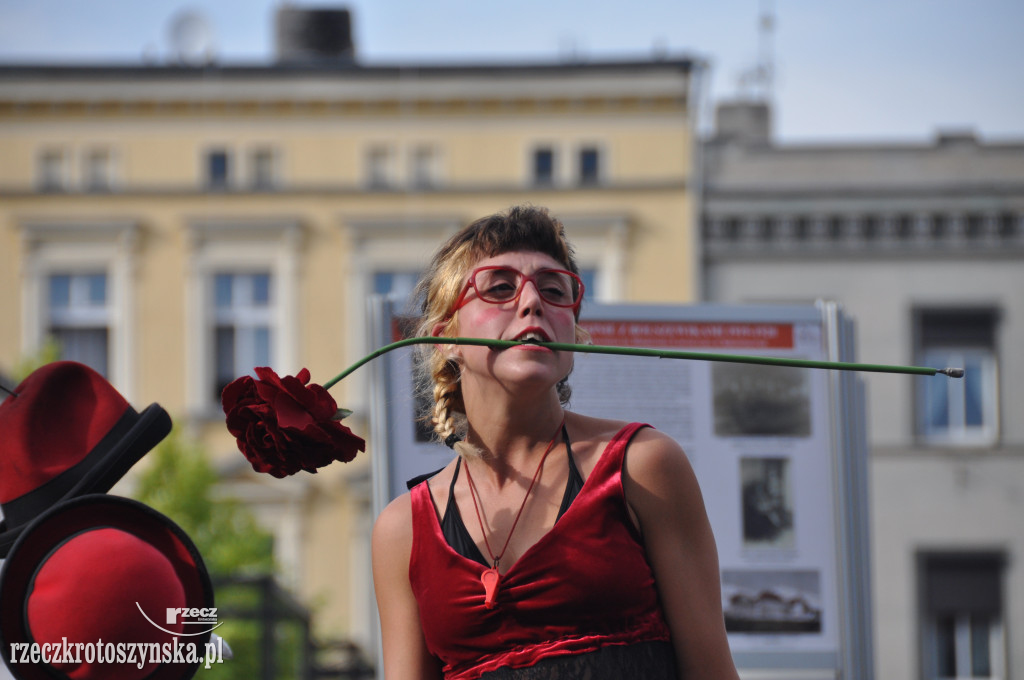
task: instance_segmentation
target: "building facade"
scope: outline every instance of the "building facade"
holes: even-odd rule
[[[1014,349],[1024,342],[1024,142],[985,143],[966,132],[939,134],[931,144],[781,146],[771,141],[769,106],[749,101],[719,105],[714,136],[703,146],[702,285],[704,300],[726,303],[793,303],[825,298],[838,301],[856,321],[859,359],[866,362],[966,368],[965,380],[866,375],[870,448],[875,675],[879,678],[1007,678],[1024,667],[1020,628],[1024,619],[1024,530],[1024,422],[1020,417],[1024,394],[1024,361]]]
[[[55,338],[63,355],[97,367],[136,406],[158,401],[186,431],[204,444],[221,470],[224,491],[247,501],[274,536],[284,579],[307,604],[316,602],[320,632],[372,644],[375,627],[369,569],[370,467],[373,445],[353,463],[279,481],[252,474],[224,428],[218,393],[227,382],[261,364],[292,374],[306,366],[322,384],[369,351],[365,328],[366,300],[373,293],[405,294],[441,240],[474,219],[524,202],[545,206],[564,221],[583,268],[588,290],[607,301],[684,302],[697,299],[697,249],[693,96],[701,65],[688,59],[600,63],[365,66],[348,57],[299,61],[291,58],[266,66],[0,66],[0,285],[0,372]],[[353,410],[352,428],[366,434],[369,403],[365,374],[356,374],[332,390],[339,404]]]

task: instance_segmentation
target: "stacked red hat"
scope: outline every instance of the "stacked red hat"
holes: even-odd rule
[[[213,588],[201,556],[185,532],[164,515],[134,500],[98,493],[61,503],[35,520],[13,546],[0,573],[0,654],[13,674],[21,680],[52,680],[57,677],[78,680],[176,680],[193,677],[206,652],[214,624],[202,624],[198,630],[187,630],[182,617],[169,624],[168,610],[213,610]],[[25,659],[21,653],[31,644],[51,650],[46,662]]]
[[[171,418],[159,404],[152,404],[141,413],[135,411],[105,378],[89,367],[76,362],[60,361],[43,366],[28,376],[0,405],[0,505],[3,515],[0,525],[0,559],[5,556],[23,529],[37,516],[60,502],[85,494],[106,492],[140,459],[171,431]]]

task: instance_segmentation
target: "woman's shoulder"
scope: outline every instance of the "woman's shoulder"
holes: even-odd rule
[[[640,427],[631,436],[626,452],[624,467],[628,474],[639,479],[656,479],[662,475],[686,475],[690,469],[689,462],[681,446],[671,437],[652,427]],[[632,423],[621,420],[597,418],[573,413],[571,425],[579,434],[580,444],[586,458],[594,457],[591,466],[605,450],[610,442]],[[574,454],[577,448],[577,440],[573,439]]]
[[[375,527],[380,526],[383,531],[407,530],[411,533],[413,506],[413,494],[426,491],[436,507],[443,507],[447,502],[448,491],[454,472],[456,458],[440,470],[425,478],[408,491],[395,498],[382,510],[375,523]]]
[[[585,479],[590,474],[617,435],[630,425],[628,421],[612,419],[598,418],[575,413],[567,414],[566,423],[569,431],[574,459]]]
[[[375,521],[373,532],[375,542],[382,540],[388,543],[406,536],[411,540],[412,530],[412,492],[407,492],[392,500],[380,513]]]
[[[692,489],[696,487],[696,477],[690,461],[682,447],[671,437],[655,429],[648,427],[639,430],[634,436],[627,450],[623,466],[623,476],[628,496],[631,489],[642,488],[655,495],[670,494]]]

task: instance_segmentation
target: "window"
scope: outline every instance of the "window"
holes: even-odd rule
[[[543,147],[535,150],[533,154],[533,182],[537,185],[550,185],[554,183],[555,175],[555,153],[553,149],[549,147]]]
[[[131,219],[85,219],[31,218],[18,221],[25,274],[21,291],[21,326],[23,330],[23,345],[27,351],[35,351],[51,338],[59,343],[64,358],[85,363],[104,375],[130,403],[135,397],[137,373],[137,349],[135,283],[140,225]]]
[[[600,157],[599,150],[594,147],[585,147],[579,150],[579,183],[585,185],[591,185],[599,183],[600,179]]]
[[[40,152],[38,157],[37,176],[37,185],[40,191],[53,192],[66,190],[69,184],[68,169],[68,155],[63,149],[47,149]]]
[[[219,217],[191,219],[186,226],[190,268],[186,279],[185,340],[184,374],[188,415],[201,421],[222,416],[219,406],[222,387],[237,377],[250,374],[255,366],[268,366],[281,373],[295,373],[299,368],[297,360],[300,326],[298,318],[298,284],[304,231],[299,220],[276,217]]]
[[[254,149],[250,156],[250,175],[251,187],[256,190],[274,190],[278,185],[277,159],[273,149],[263,147]]]
[[[376,271],[373,276],[373,293],[380,295],[390,295],[408,302],[421,275],[420,271]]]
[[[109,377],[109,315],[106,272],[85,273],[54,273],[48,276],[48,309],[49,315],[48,334],[59,344],[61,358],[86,364],[104,376]]]
[[[271,290],[271,277],[269,273],[221,273],[213,275],[214,313],[214,356],[215,380],[212,397],[217,400],[225,386],[239,376],[251,373],[254,366],[272,366],[273,348],[272,324],[274,311]]]
[[[93,149],[86,152],[83,159],[83,182],[85,190],[93,192],[109,191],[113,188],[114,180],[114,167],[113,154],[108,149]]]
[[[410,161],[410,182],[412,187],[419,189],[431,188],[437,185],[438,176],[438,155],[435,148],[428,146],[419,146],[412,150]]]
[[[585,305],[590,302],[600,299],[598,281],[598,272],[596,268],[592,267],[582,267],[579,274],[584,286],[584,297],[583,304]]]
[[[996,679],[1005,677],[1005,647],[1002,622],[1002,572],[1005,559],[1000,553],[925,554],[919,558],[919,578],[922,603],[922,666],[925,678],[938,680],[979,678]]]
[[[230,180],[230,156],[227,150],[223,149],[215,149],[207,152],[206,156],[205,173],[205,186],[209,189],[225,189],[229,186]]]
[[[991,309],[940,309],[936,310],[919,310],[917,314],[917,364],[939,368],[964,367],[965,377],[956,380],[919,378],[917,396],[917,414],[918,434],[928,443],[951,445],[984,445],[994,443],[998,436],[998,378],[995,342],[997,312]]]
[[[394,181],[393,158],[394,154],[388,146],[374,146],[367,151],[366,160],[366,182],[369,187],[375,189],[385,189],[391,187]]]

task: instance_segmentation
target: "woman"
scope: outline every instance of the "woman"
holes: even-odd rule
[[[385,678],[445,678],[460,680],[514,678],[737,678],[724,629],[716,548],[696,479],[685,454],[674,441],[649,427],[589,417],[565,410],[573,354],[526,344],[505,350],[453,345],[428,345],[420,365],[435,402],[432,418],[436,433],[460,454],[443,470],[393,502],[378,517],[373,536],[373,573],[382,629]],[[472,223],[440,248],[418,289],[424,300],[420,334],[559,342],[586,341],[586,333],[576,324],[584,288],[561,224],[542,209],[519,207]]]

